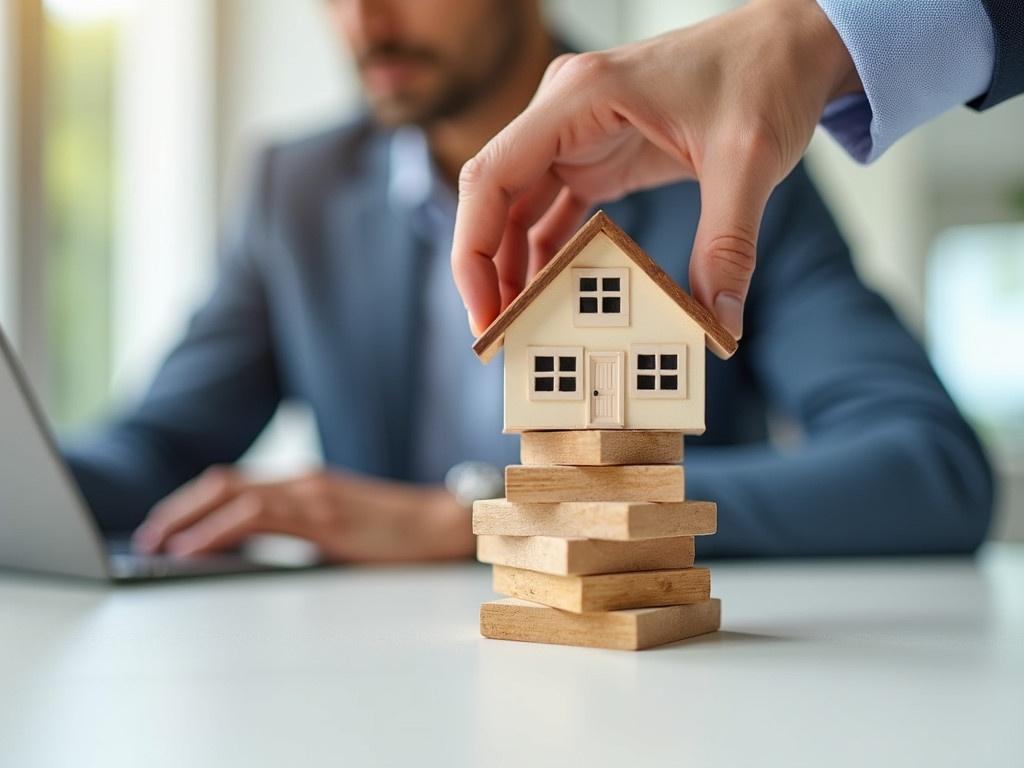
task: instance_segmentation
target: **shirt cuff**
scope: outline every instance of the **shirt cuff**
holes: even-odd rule
[[[857,161],[867,163],[875,160],[903,135],[954,106],[970,101],[988,90],[994,68],[994,39],[990,20],[979,0],[817,0],[847,47],[864,87],[864,93],[844,96],[828,104],[820,123]]]

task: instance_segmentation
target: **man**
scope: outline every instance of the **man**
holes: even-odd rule
[[[502,435],[500,365],[480,366],[470,351],[471,337],[448,264],[455,210],[453,183],[461,166],[527,105],[555,51],[536,0],[335,0],[329,14],[355,56],[372,116],[332,132],[268,151],[261,159],[246,216],[224,259],[217,287],[139,405],[93,440],[68,451],[76,476],[105,528],[126,530],[138,525],[138,513],[157,503],[134,538],[139,549],[189,555],[230,547],[254,532],[282,532],[310,538],[331,560],[388,561],[468,556],[473,548],[468,509],[439,485],[448,468],[472,458],[497,466],[517,461],[516,438]],[[687,450],[688,489],[695,496],[720,501],[720,534],[701,543],[701,555],[958,551],[973,549],[985,536],[992,500],[991,474],[976,440],[937,381],[923,354],[883,302],[858,282],[840,237],[803,170],[798,167],[772,198],[760,233],[766,264],[750,288],[747,334],[735,360],[708,366],[708,433]],[[328,469],[313,475],[270,484],[251,481],[229,467],[251,443],[284,397],[310,402],[317,419]],[[676,184],[609,204],[605,209],[681,284],[697,224],[698,192],[693,184]],[[766,443],[768,413],[796,424],[801,438],[781,451]],[[547,231],[535,247],[551,251],[569,232]],[[499,287],[510,294],[520,289],[525,270]],[[574,198],[560,203],[575,214],[586,207]]]

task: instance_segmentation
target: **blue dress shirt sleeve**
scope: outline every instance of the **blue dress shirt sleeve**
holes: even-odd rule
[[[995,58],[995,41],[989,16],[980,0],[870,0],[816,0],[848,48],[866,92],[842,97],[828,105],[821,123],[857,161],[868,163],[877,158],[906,133],[953,107],[972,101],[986,93],[992,80]]]

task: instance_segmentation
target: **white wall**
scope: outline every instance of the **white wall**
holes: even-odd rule
[[[299,135],[342,120],[358,102],[358,85],[347,59],[327,26],[325,0],[218,0],[218,132],[221,210],[227,210],[238,194],[254,151],[267,141]]]
[[[113,333],[114,391],[124,397],[142,389],[168,348],[183,331],[187,314],[210,284],[216,239],[214,112],[214,16],[208,0],[149,0],[130,6],[125,16],[118,65],[115,187],[117,220],[115,228]]]

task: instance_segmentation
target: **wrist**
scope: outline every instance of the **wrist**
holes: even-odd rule
[[[852,58],[841,37],[828,16],[816,0],[753,0],[747,8],[755,13],[757,17],[747,22],[757,25],[791,53],[792,76],[800,76],[804,84],[827,103],[846,94],[863,92],[861,81]]]
[[[863,85],[851,55],[839,33],[826,13],[816,0],[795,0],[801,7],[801,28],[807,37],[816,65],[823,68],[827,90],[827,101],[832,101],[842,96],[857,93],[863,93]]]
[[[450,492],[443,488],[431,489],[427,508],[427,512],[436,535],[432,537],[437,543],[438,550],[433,555],[442,558],[459,558],[472,556],[476,550],[475,537],[472,532],[472,510],[457,500]]]

